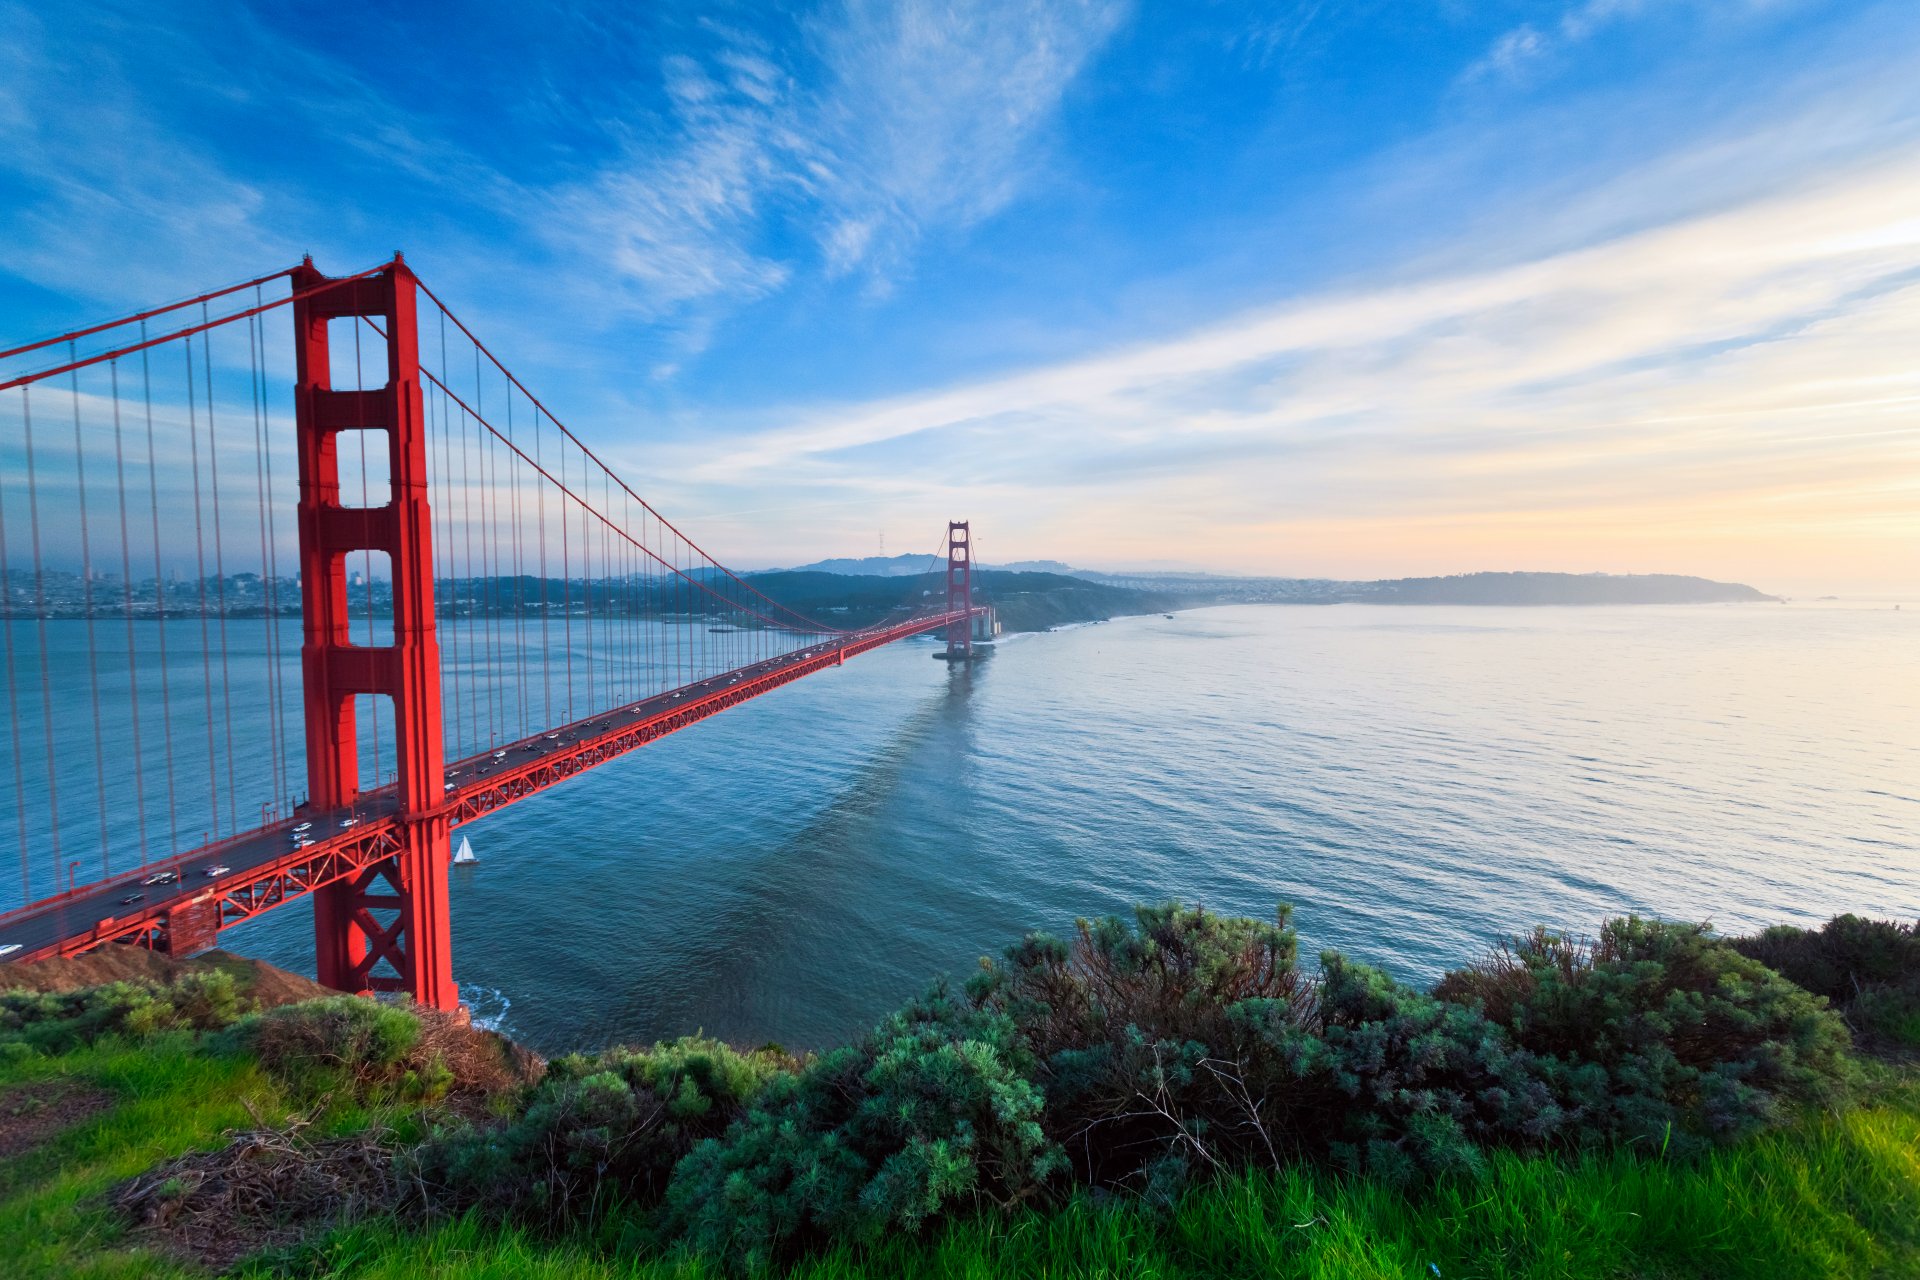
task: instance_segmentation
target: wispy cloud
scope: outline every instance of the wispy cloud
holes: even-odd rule
[[[659,319],[695,304],[736,305],[775,290],[801,270],[833,277],[861,272],[882,289],[929,230],[968,226],[1000,209],[1021,188],[1041,133],[1075,76],[1118,24],[1124,9],[1109,0],[1009,0],[974,6],[855,0],[809,21],[794,47],[775,49],[760,38],[716,29],[717,47],[700,56],[676,52],[663,67],[670,110],[659,128],[633,121],[632,139],[600,173],[553,196],[560,236],[576,257],[604,262],[624,284],[628,307]]]
[[[1537,71],[1543,63],[1595,37],[1609,27],[1634,18],[1688,7],[1743,12],[1779,7],[1773,0],[1581,0],[1563,9],[1556,20],[1525,23],[1501,33],[1483,57],[1470,65],[1462,78],[1469,81],[1491,77],[1522,78]]]
[[[99,297],[172,296],[185,278],[227,279],[234,259],[257,263],[277,260],[256,220],[263,197],[255,185],[231,175],[206,146],[159,123],[130,86],[125,42],[109,38],[122,24],[112,15],[94,15],[77,31],[63,20],[51,27],[43,15],[22,5],[0,3],[0,125],[0,176],[16,193],[0,210],[0,267],[51,290],[67,290]],[[141,52],[148,56],[189,56],[165,31],[143,31]],[[166,246],[165,258],[128,252],[135,246]]]
[[[1880,573],[1895,574],[1900,537],[1920,546],[1920,372],[1910,358],[1920,313],[1920,144],[1909,143],[1844,172],[1823,174],[1812,189],[1764,198],[1519,264],[1303,299],[1162,341],[980,383],[828,413],[751,438],[723,458],[687,456],[693,481],[806,480],[888,503],[904,471],[941,476],[1024,550],[1112,555],[1180,544],[1247,567],[1298,568],[1301,553],[1342,529],[1471,569],[1474,540],[1535,525],[1554,529],[1553,545],[1604,568],[1668,563],[1737,533],[1750,558],[1775,554],[1786,537],[1871,541]],[[1675,541],[1670,556],[1648,541],[1656,532]]]

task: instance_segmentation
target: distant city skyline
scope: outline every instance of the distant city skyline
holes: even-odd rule
[[[326,271],[358,270],[400,249],[612,466],[726,563],[778,566],[932,542],[948,517],[972,520],[983,559],[1355,580],[1495,570],[1694,574],[1788,595],[1920,596],[1920,7],[1835,0],[1595,0],[1156,8],[1097,0],[1058,3],[574,6],[564,13],[482,6],[452,25],[428,9],[269,9],[214,2],[52,9],[0,2],[0,340],[22,340],[314,256]]]

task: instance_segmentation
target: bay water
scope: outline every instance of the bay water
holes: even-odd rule
[[[1580,933],[1629,910],[1741,930],[1850,912],[1920,917],[1920,611],[1841,603],[1633,608],[1218,607],[1007,638],[971,669],[930,660],[931,642],[896,644],[742,706],[460,830],[481,859],[451,873],[455,975],[476,1014],[546,1053],[704,1031],[739,1043],[818,1048],[855,1034],[938,972],[960,976],[1032,927],[1067,933],[1075,919],[1169,898],[1260,916],[1292,902],[1306,953],[1334,946],[1422,984],[1507,932],[1542,923]],[[226,932],[222,946],[311,973],[311,908],[296,904]]]

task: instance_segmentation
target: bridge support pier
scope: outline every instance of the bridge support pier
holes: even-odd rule
[[[353,877],[327,885],[314,892],[318,979],[323,985],[351,993],[406,992],[422,1005],[449,1010],[458,1005],[458,991],[452,977],[447,889],[447,823],[444,817],[432,817],[407,824],[400,833],[402,851]],[[378,972],[383,962],[390,972]]]
[[[407,991],[422,1005],[451,1010],[459,1003],[451,973],[442,721],[428,500],[427,442],[417,344],[415,279],[399,256],[375,276],[324,289],[327,279],[308,262],[293,272],[294,304],[297,367],[296,408],[300,489],[299,521],[303,626],[302,664],[310,810],[329,817],[351,810],[359,796],[356,695],[384,695],[392,701],[399,829],[396,854],[350,878],[315,891],[316,964],[321,983],[348,992]],[[392,571],[393,642],[390,646],[354,645],[348,623],[347,556],[362,549],[387,553]],[[378,389],[333,388],[327,321],[339,318],[380,320],[387,351],[387,382]],[[345,430],[385,434],[389,454],[390,500],[383,506],[355,510],[341,504],[337,435]]]

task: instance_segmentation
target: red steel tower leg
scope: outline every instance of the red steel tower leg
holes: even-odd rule
[[[948,624],[946,656],[950,659],[970,660],[972,656],[971,544],[969,522],[950,522],[949,531],[947,577],[947,611],[966,610],[965,614],[959,621]]]
[[[429,517],[426,434],[417,347],[415,279],[399,256],[380,274],[319,291],[294,303],[297,362],[296,414],[300,485],[299,526],[303,620],[302,659],[310,808],[330,816],[353,806],[359,794],[354,696],[374,693],[392,699],[396,740],[400,852],[351,880],[327,885],[314,894],[318,977],[324,985],[351,992],[406,990],[422,1005],[453,1010],[459,1001],[451,970],[447,877],[447,819],[442,812],[443,738]],[[391,561],[394,635],[391,647],[354,645],[348,630],[347,556],[361,550],[385,551]],[[375,390],[333,390],[327,321],[371,317],[385,333],[388,382]],[[349,430],[384,431],[388,446],[392,496],[384,507],[346,508],[341,505],[337,433]],[[296,294],[320,287],[328,280],[307,261],[292,276]]]

